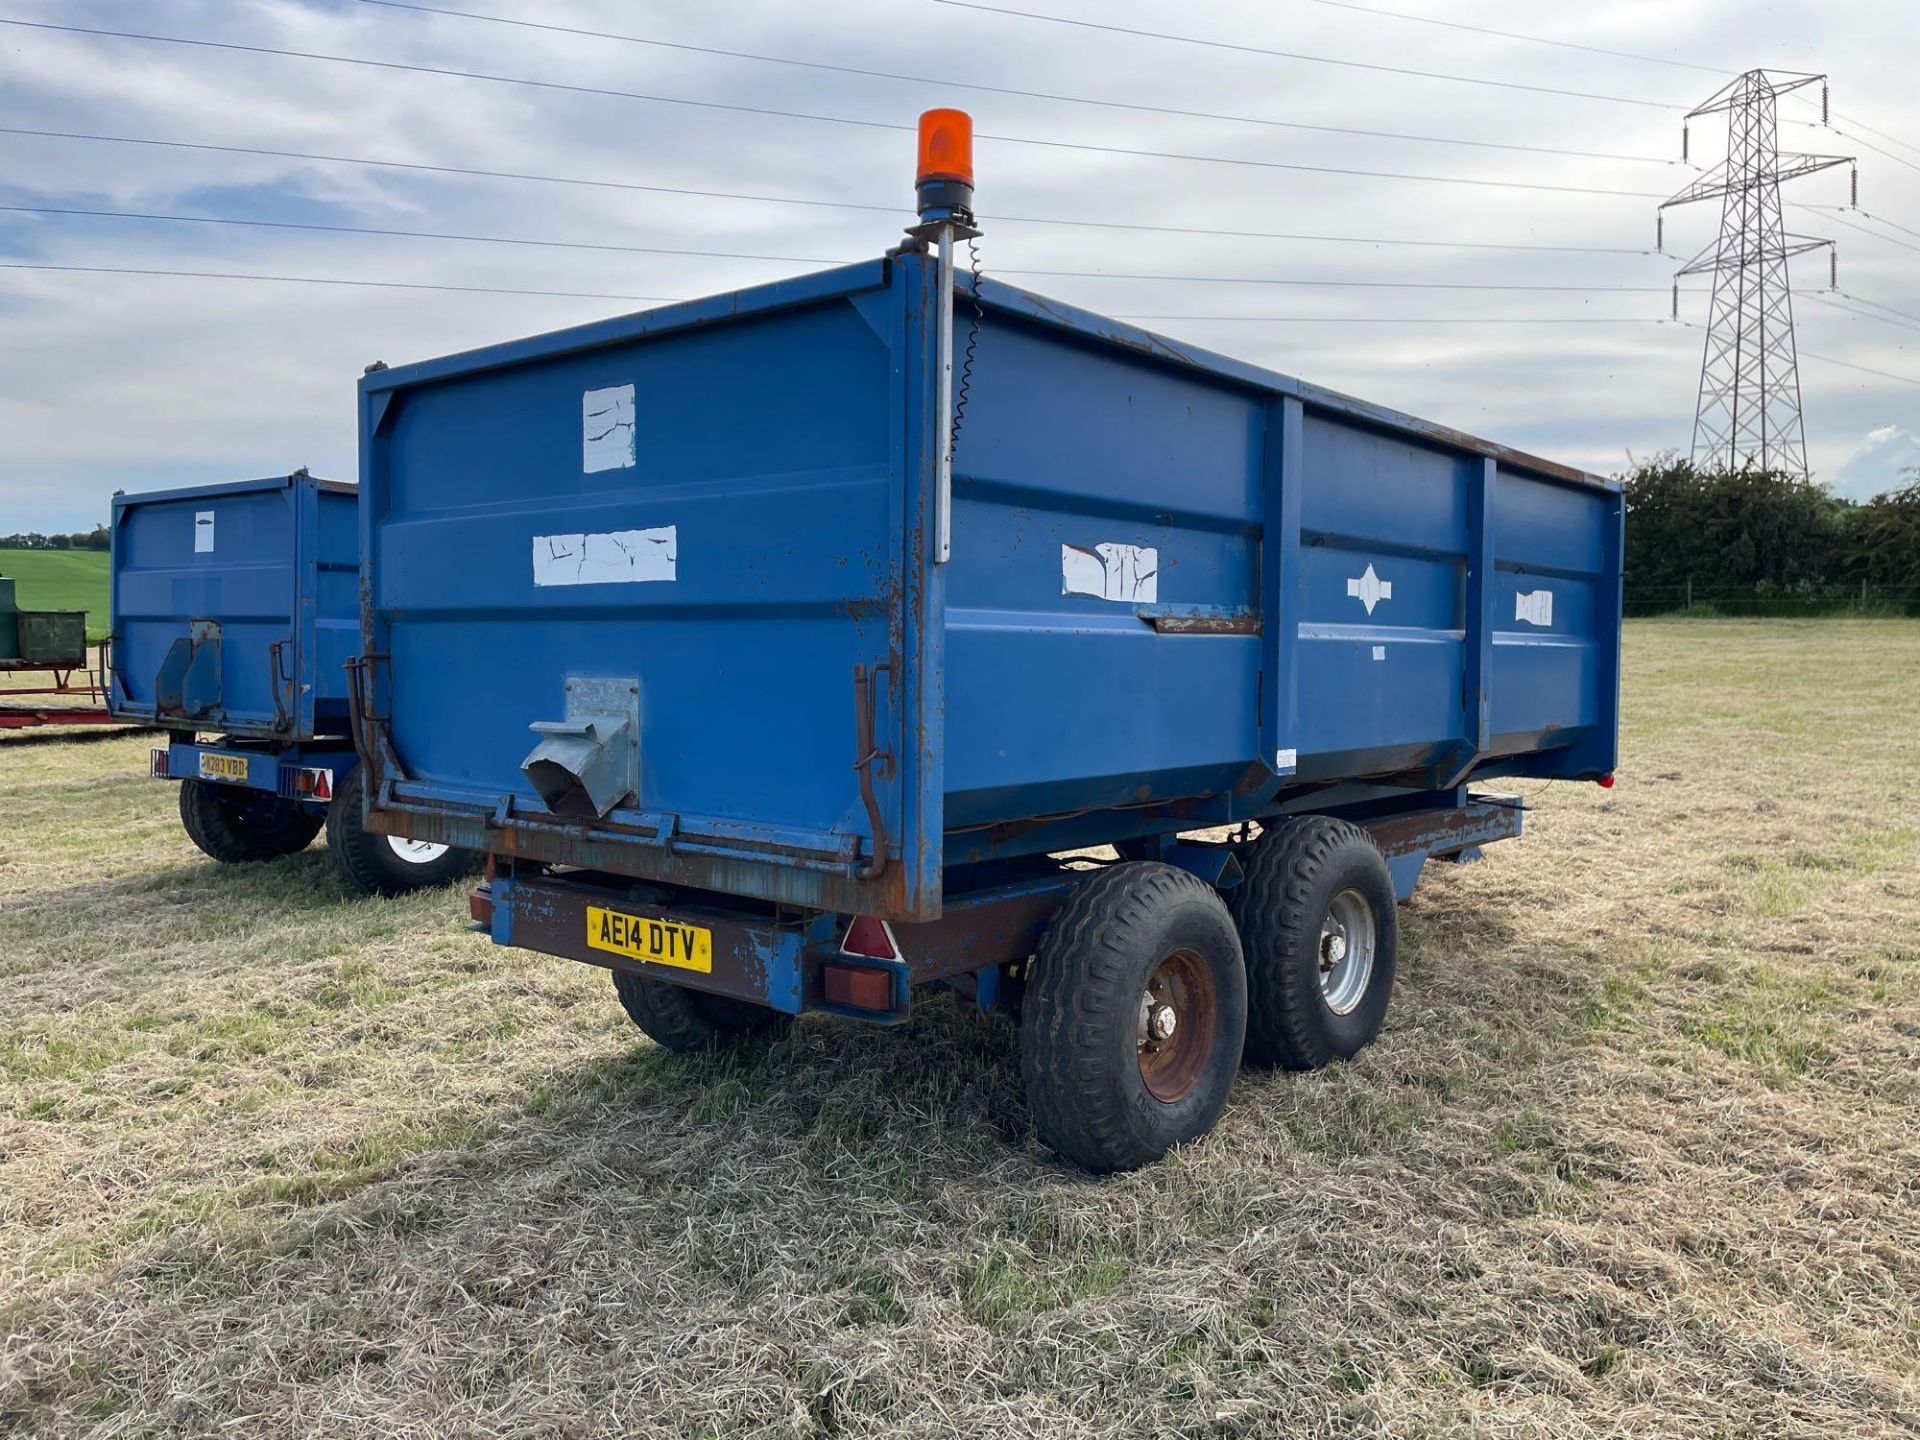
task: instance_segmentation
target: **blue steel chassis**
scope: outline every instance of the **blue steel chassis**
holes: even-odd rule
[[[759,1004],[793,1015],[813,1009],[883,1024],[906,1020],[916,986],[945,982],[988,1010],[999,1001],[1005,969],[1034,955],[1056,909],[1074,886],[1100,870],[1102,862],[1041,855],[949,867],[942,916],[936,921],[889,925],[897,959],[851,954],[841,949],[853,916],[755,902],[694,888],[676,892],[628,876],[587,870],[552,873],[544,863],[495,854],[489,878],[471,896],[474,925],[499,945],[530,949]],[[1410,898],[1428,860],[1472,861],[1485,844],[1522,834],[1524,806],[1515,796],[1471,793],[1461,788],[1428,792],[1303,798],[1296,812],[1335,815],[1367,829],[1386,859],[1399,900]],[[588,944],[589,907],[607,908],[639,920],[699,925],[712,934],[713,968],[705,974],[628,958]],[[1123,847],[1124,859],[1155,859],[1177,866],[1226,891],[1239,883],[1250,834],[1245,826],[1232,840],[1210,840],[1163,833]],[[886,1007],[853,1007],[826,999],[822,971],[828,965],[882,971],[888,978]]]

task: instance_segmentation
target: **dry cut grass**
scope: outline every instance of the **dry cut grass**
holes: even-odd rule
[[[900,1032],[809,1019],[778,1046],[694,1060],[670,1058],[627,1029],[599,972],[490,946],[465,933],[458,894],[350,901],[319,854],[223,872],[188,847],[138,738],[0,747],[0,1431],[47,1436],[876,1436],[880,1435],[1913,1436],[1920,1426],[1920,625],[1696,622],[1629,629],[1625,758],[1617,790],[1559,785],[1536,797],[1530,836],[1463,870],[1437,866],[1406,915],[1401,985],[1384,1039],[1356,1062],[1311,1076],[1247,1075],[1217,1135],[1140,1174],[1095,1182],[1056,1165],[1029,1137],[1010,1028],[934,1000]]]

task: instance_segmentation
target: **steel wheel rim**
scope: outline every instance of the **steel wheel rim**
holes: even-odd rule
[[[1218,1031],[1218,997],[1212,970],[1200,953],[1182,948],[1168,954],[1151,973],[1142,992],[1137,1028],[1139,1069],[1147,1091],[1164,1104],[1177,1102],[1193,1092],[1207,1069]]]
[[[1367,992],[1373,974],[1377,942],[1377,929],[1372,907],[1363,893],[1353,887],[1336,894],[1322,928],[1316,957],[1323,1000],[1333,1013],[1345,1016],[1358,1007]]]
[[[446,854],[449,847],[443,844],[413,840],[395,835],[389,835],[384,838],[395,856],[405,863],[416,865],[430,864]]]

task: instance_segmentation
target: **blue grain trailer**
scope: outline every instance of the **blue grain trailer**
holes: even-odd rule
[[[348,735],[347,664],[358,646],[357,488],[315,478],[303,470],[288,476],[113,497],[109,711],[116,717],[177,732],[166,746],[152,750],[151,774],[180,781],[180,812],[187,834],[204,853],[227,864],[270,859],[302,850],[326,825],[330,853],[347,883],[362,892],[392,893],[450,880],[473,869],[473,857],[441,845],[370,833],[363,829],[356,756]]]
[[[1353,1054],[1380,1030],[1395,971],[1396,911],[1430,858],[1461,860],[1522,828],[1520,802],[1472,787],[1497,776],[1610,782],[1616,751],[1623,495],[1617,484],[1194,348],[1004,284],[953,279],[952,244],[971,224],[964,205],[934,182],[909,244],[877,260],[369,375],[361,383],[365,653],[353,689],[371,827],[486,852],[491,864],[471,911],[494,940],[605,966],[631,1019],[661,1044],[689,1048],[777,1030],[807,1009],[897,1023],[928,984],[1018,1009],[1031,1116],[1054,1149],[1093,1170],[1141,1164],[1213,1125],[1241,1062],[1308,1068]]]

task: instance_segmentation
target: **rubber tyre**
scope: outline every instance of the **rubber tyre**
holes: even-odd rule
[[[263,862],[303,851],[318,834],[324,819],[294,803],[258,790],[224,789],[212,782],[189,777],[180,783],[179,812],[186,834],[201,851],[217,861],[229,864]]]
[[[344,882],[359,894],[391,897],[420,889],[444,885],[475,873],[481,860],[472,852],[451,847],[430,862],[410,862],[394,851],[388,836],[365,829],[362,807],[361,770],[356,766],[337,787],[326,814],[328,851]]]
[[[1387,1011],[1397,965],[1397,899],[1385,858],[1364,829],[1323,815],[1287,820],[1267,830],[1251,850],[1243,882],[1229,893],[1246,957],[1249,1004],[1245,1057],[1247,1064],[1305,1071],[1350,1058],[1379,1035]],[[1373,916],[1376,946],[1372,975],[1356,1006],[1346,1014],[1336,1013],[1327,1003],[1320,976],[1320,938],[1334,898],[1349,888],[1360,892]]]
[[[1240,943],[1228,909],[1211,887],[1190,873],[1157,861],[1114,864],[1077,886],[1055,914],[1031,967],[1022,1007],[1021,1058],[1030,1114],[1039,1138],[1064,1159],[1096,1174],[1132,1169],[1159,1159],[1175,1146],[1208,1133],[1219,1118],[1239,1069],[1246,1019],[1247,992]],[[1149,979],[1162,962],[1182,950],[1196,954],[1212,978],[1215,1032],[1194,1088],[1177,1100],[1162,1101],[1148,1089],[1140,1059],[1141,1002]]]
[[[612,971],[613,983],[622,1005],[633,1024],[663,1048],[683,1053],[698,1052],[750,1039],[776,1039],[785,1034],[793,1022],[790,1014],[752,1003],[706,993],[622,971]]]

